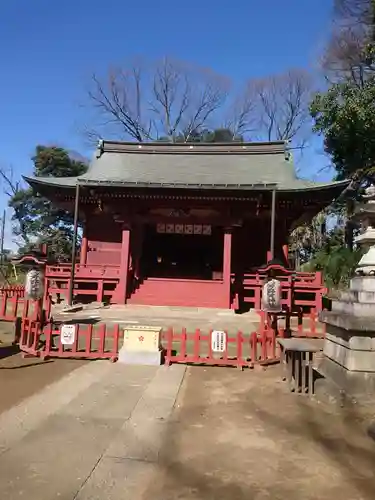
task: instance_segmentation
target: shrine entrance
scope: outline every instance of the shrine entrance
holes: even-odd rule
[[[209,225],[173,224],[156,224],[145,226],[141,264],[141,274],[146,278],[169,278],[203,280],[221,280],[223,269],[223,229]]]

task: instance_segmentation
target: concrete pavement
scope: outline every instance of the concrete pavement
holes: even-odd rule
[[[157,326],[165,328],[172,327],[177,330],[184,328],[193,331],[198,328],[205,332],[211,330],[225,330],[232,335],[240,330],[244,333],[250,333],[258,330],[260,322],[260,315],[253,309],[243,314],[235,314],[234,310],[224,309],[194,308],[178,307],[123,305],[114,305],[102,307],[88,305],[82,310],[72,313],[61,313],[62,307],[55,309],[54,316],[56,320],[83,322],[90,320],[104,322],[108,324],[118,323],[122,326],[139,324]],[[298,320],[294,317],[291,321],[292,328],[297,329]],[[304,323],[306,330],[310,325],[309,319],[305,319]],[[284,327],[283,322],[280,318],[279,327]],[[322,325],[317,322],[317,330],[321,329]]]
[[[50,500],[55,499],[72,500],[141,498],[156,467],[159,452],[185,371],[185,367],[177,365],[170,367],[133,367],[101,361],[90,363],[78,369],[17,406],[0,415],[0,497],[9,500],[24,498],[28,500]]]

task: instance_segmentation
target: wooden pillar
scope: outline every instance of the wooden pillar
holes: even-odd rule
[[[268,260],[272,260],[275,256],[275,239],[276,217],[276,192],[275,188],[272,192],[271,211],[271,216],[270,237],[270,259]]]
[[[77,182],[76,186],[75,199],[74,216],[73,233],[71,265],[70,277],[69,281],[68,300],[68,305],[73,305],[74,287],[75,269],[77,252],[76,252],[78,224],[79,212],[79,183]]]
[[[126,304],[129,270],[130,244],[130,228],[125,226],[124,225],[122,232],[122,245],[121,252],[120,275],[120,280],[116,290],[115,298],[116,303],[121,304]]]
[[[231,307],[231,264],[232,242],[232,228],[224,228],[224,240],[223,263],[223,279],[225,291],[225,300],[224,307],[229,308]]]
[[[88,240],[84,233],[83,237],[82,238],[81,246],[80,263],[81,265],[85,265],[87,261],[88,242]]]
[[[137,227],[137,232],[135,248],[135,252],[134,273],[135,276],[138,280],[141,276],[141,263],[143,244],[144,231],[144,227],[141,223]]]

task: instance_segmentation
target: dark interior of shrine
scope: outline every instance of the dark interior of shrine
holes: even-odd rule
[[[221,279],[223,267],[223,248],[224,234],[222,228],[210,228],[210,234],[195,234],[158,232],[156,225],[147,225],[144,235],[141,264],[142,265],[141,274],[146,278],[151,277],[208,280]]]

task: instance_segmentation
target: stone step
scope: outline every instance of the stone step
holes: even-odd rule
[[[370,302],[364,303],[366,302],[359,302],[339,300],[332,301],[332,313],[344,313],[350,315],[360,316],[364,316],[368,317],[374,315],[374,303]]]
[[[352,291],[356,291],[360,292],[364,291],[369,292],[374,292],[375,294],[375,277],[373,276],[357,276],[353,278],[352,277],[350,284],[350,290]]]
[[[357,290],[348,290],[350,291],[340,292],[340,293],[338,301],[349,302],[369,303],[375,304],[375,291]]]

